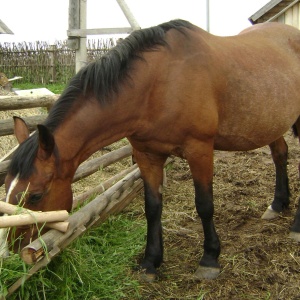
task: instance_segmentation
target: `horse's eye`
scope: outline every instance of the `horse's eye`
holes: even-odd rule
[[[30,204],[36,204],[42,199],[43,195],[44,194],[30,194],[27,200],[27,203]]]

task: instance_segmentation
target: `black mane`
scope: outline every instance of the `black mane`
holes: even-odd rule
[[[78,72],[70,81],[67,87],[56,102],[44,123],[52,133],[60,125],[72,104],[81,95],[85,95],[88,93],[93,93],[101,105],[107,104],[111,95],[118,92],[118,87],[126,81],[130,76],[130,69],[133,61],[140,58],[141,53],[147,51],[155,51],[160,46],[167,46],[165,38],[165,33],[172,28],[184,34],[184,28],[193,28],[192,24],[183,20],[174,20],[157,26],[135,31],[119,43],[106,54],[96,61],[89,64]],[[19,178],[23,179],[27,178],[31,175],[33,162],[36,156],[38,145],[38,138],[36,133],[19,146],[14,155],[9,168],[9,173],[13,176],[19,174]]]

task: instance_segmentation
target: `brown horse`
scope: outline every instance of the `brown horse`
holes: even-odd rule
[[[196,208],[202,222],[204,233],[204,251],[196,275],[200,278],[215,278],[220,272],[218,257],[220,253],[220,244],[213,220],[213,149],[230,151],[255,149],[266,145],[270,146],[276,169],[276,185],[274,199],[266,217],[280,212],[289,205],[289,195],[287,171],[287,146],[282,135],[293,126],[295,134],[300,132],[300,32],[292,27],[275,23],[256,25],[236,36],[230,37],[217,37],[185,21],[175,20],[158,26],[134,32],[99,60],[88,65],[76,74],[52,109],[43,125],[38,125],[38,133],[28,138],[27,128],[20,119],[15,119],[15,133],[21,144],[13,157],[6,180],[7,201],[16,205],[22,199],[24,207],[34,210],[72,209],[71,181],[78,165],[99,149],[124,137],[128,138],[134,149],[134,156],[140,168],[145,188],[145,209],[148,228],[145,255],[140,266],[151,281],[155,277],[156,269],[163,262],[163,247],[161,217],[162,207],[161,187],[163,179],[163,166],[169,154],[184,158],[188,161],[194,182]],[[17,228],[16,235],[24,234],[21,246],[26,244],[34,232],[26,228]],[[297,240],[300,235],[300,211],[298,210],[292,230]]]

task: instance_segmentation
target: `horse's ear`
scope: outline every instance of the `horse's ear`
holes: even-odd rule
[[[13,117],[14,123],[14,133],[19,143],[19,144],[26,140],[29,137],[30,133],[30,132],[25,122],[22,118],[15,116]]]
[[[52,154],[54,149],[55,143],[54,138],[52,134],[46,126],[42,125],[37,125],[39,138],[39,146],[37,156],[39,159],[44,160],[48,159]]]

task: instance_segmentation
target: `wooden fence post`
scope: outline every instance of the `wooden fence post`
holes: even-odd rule
[[[50,45],[49,48],[50,63],[50,65],[49,72],[51,77],[50,82],[56,82],[56,60],[57,46],[55,45]]]

